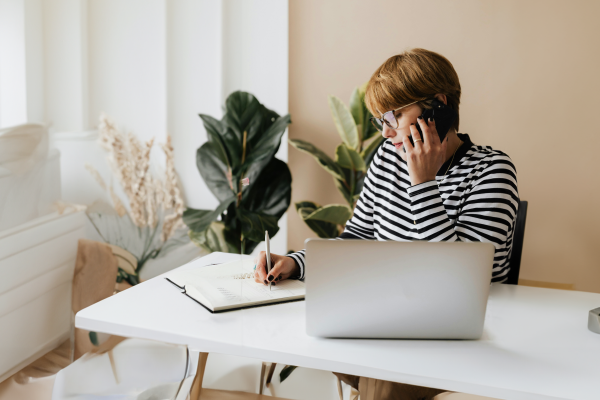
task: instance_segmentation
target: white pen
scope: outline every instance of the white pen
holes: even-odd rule
[[[269,231],[265,231],[265,238],[266,254],[267,274],[267,280],[271,270],[271,263],[270,248],[270,244],[268,232]],[[271,281],[269,280],[268,282],[269,290],[271,290]]]

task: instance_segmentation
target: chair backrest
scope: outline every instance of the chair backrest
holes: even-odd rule
[[[520,201],[513,234],[512,253],[510,260],[510,268],[507,280],[503,283],[517,285],[519,278],[521,260],[524,237],[528,204],[528,201]]]

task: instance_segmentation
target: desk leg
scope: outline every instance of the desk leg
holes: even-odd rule
[[[377,379],[372,378],[360,377],[359,384],[360,400],[375,400],[375,388],[377,383]]]
[[[271,363],[269,371],[267,375],[266,384],[266,385],[270,384],[274,373],[274,371],[276,367],[277,363]]]
[[[344,400],[343,397],[343,391],[340,378],[337,375],[336,377],[337,381],[337,385],[339,397],[340,400]]]
[[[260,377],[259,388],[259,394],[262,395],[263,393],[264,381],[266,366],[266,362],[262,362]]]
[[[203,378],[205,371],[206,364],[209,353],[200,352],[199,357],[197,371],[196,375],[192,384],[190,392],[190,400],[200,400],[202,385]]]

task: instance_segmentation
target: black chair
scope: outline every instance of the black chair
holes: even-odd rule
[[[512,253],[510,260],[510,269],[507,276],[507,280],[503,283],[517,285],[519,278],[521,260],[524,237],[528,204],[528,201],[520,201],[517,213],[513,236]]]

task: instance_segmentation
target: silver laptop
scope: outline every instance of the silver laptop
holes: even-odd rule
[[[312,336],[346,338],[462,339],[477,339],[481,337],[490,285],[495,247],[489,243],[411,242],[310,239],[306,241],[306,320],[307,334]]]

